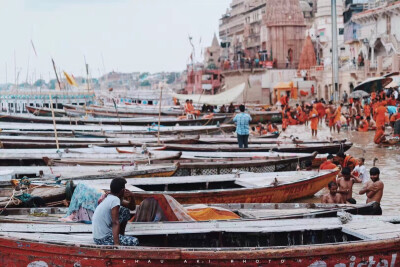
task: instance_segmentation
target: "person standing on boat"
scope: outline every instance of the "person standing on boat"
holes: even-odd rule
[[[345,202],[341,194],[339,193],[338,192],[338,186],[336,182],[331,181],[328,185],[329,191],[329,193],[323,196],[322,199],[322,203],[337,204],[345,204]]]
[[[380,203],[383,195],[384,185],[382,181],[380,179],[380,172],[379,168],[375,167],[374,167],[370,169],[370,177],[371,181],[368,181],[365,185],[360,191],[359,194],[361,195],[366,194],[367,198],[367,199],[366,203],[375,202],[373,206],[373,211],[371,215],[382,215],[382,210],[380,206]]]
[[[240,112],[240,113],[235,116],[233,120],[236,124],[236,130],[239,148],[248,148],[249,127],[249,125],[252,119],[250,115],[246,113],[245,112],[245,106],[241,104],[239,108]]]
[[[124,235],[126,225],[130,217],[130,210],[134,210],[136,207],[133,194],[124,188],[127,181],[123,178],[115,178],[111,181],[110,190],[111,191],[97,207],[94,213],[92,221],[94,242],[98,245],[113,245],[134,246],[138,245],[138,239],[134,237]],[[129,202],[123,200],[124,196],[132,198]]]

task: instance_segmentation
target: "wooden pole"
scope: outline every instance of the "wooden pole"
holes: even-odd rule
[[[162,97],[163,89],[163,84],[160,89],[160,93],[159,106],[158,123],[158,145],[160,145],[160,128],[161,112]]]
[[[57,131],[55,118],[53,106],[52,96],[53,95],[49,94],[50,103],[51,107],[52,115],[54,130],[55,137],[56,141],[57,150],[59,150],[59,146],[58,137]]]
[[[121,131],[123,131],[121,122],[118,111],[116,103],[114,99],[115,98],[112,98],[114,105],[117,115],[121,129]]]
[[[62,87],[61,89],[61,85],[58,74],[57,73],[57,72],[54,60],[52,58],[53,67],[56,77],[60,90],[61,91]]]

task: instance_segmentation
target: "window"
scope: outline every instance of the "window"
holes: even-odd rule
[[[344,28],[339,28],[339,35],[343,35],[344,33]]]

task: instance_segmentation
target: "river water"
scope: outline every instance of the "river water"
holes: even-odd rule
[[[367,171],[372,167],[374,158],[377,158],[376,165],[380,170],[380,177],[384,184],[384,194],[381,203],[383,211],[383,215],[400,215],[400,196],[396,189],[399,185],[400,173],[400,151],[399,147],[394,147],[382,148],[374,144],[373,140],[375,132],[360,132],[347,130],[343,130],[340,134],[335,133],[331,134],[328,127],[324,125],[320,125],[318,131],[318,135],[317,139],[322,140],[326,140],[331,137],[338,139],[346,139],[349,141],[353,142],[353,147],[345,153],[357,158],[364,157]],[[289,126],[285,133],[281,134],[280,138],[291,135],[299,137],[301,139],[311,139],[311,133],[310,126],[299,125],[297,126]],[[353,198],[355,198],[358,204],[366,203],[366,195],[358,195],[359,190],[362,188],[362,184],[355,184],[353,188]],[[317,193],[314,197],[302,200],[301,202],[319,202],[321,195],[328,192],[327,188]]]

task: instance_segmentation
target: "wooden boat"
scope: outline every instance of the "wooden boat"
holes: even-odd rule
[[[237,145],[214,145],[210,144],[206,145],[197,144],[193,145],[166,144],[161,148],[157,150],[180,151],[196,151],[219,152],[266,152],[270,151],[283,152],[306,153],[310,153],[317,152],[321,154],[329,153],[334,154],[341,150],[346,151],[351,148],[352,142],[340,143],[333,144],[329,143],[323,144],[294,144],[272,145],[250,145],[249,148],[244,149],[240,149]]]
[[[135,199],[138,205],[146,198],[156,194],[167,194],[173,197],[181,204],[212,203],[273,203],[286,202],[305,197],[311,196],[326,186],[329,182],[334,180],[339,171],[337,170],[328,170],[330,171],[310,172],[289,172],[267,173],[252,173],[221,175],[205,176],[175,177],[171,177],[167,179],[159,178],[154,178],[150,180],[130,179],[129,184],[138,188],[135,192]]]
[[[127,118],[149,116],[159,116],[159,111],[158,107],[154,108],[146,108],[142,106],[140,107],[118,107],[118,116],[115,107],[86,106],[88,107],[72,105],[64,105],[64,110],[69,114],[76,116],[84,116],[88,114],[92,115],[95,117],[114,117]],[[175,117],[182,115],[184,113],[180,110],[175,110],[168,108],[162,108],[161,113],[162,116],[166,116]]]
[[[94,133],[112,132],[116,134],[137,135],[158,135],[158,127],[136,126],[123,126],[122,131],[120,126],[112,125],[75,125],[73,122],[71,125],[61,124],[56,126],[59,134],[65,132],[69,133],[73,131],[77,132]],[[160,135],[193,135],[204,134],[221,133],[232,132],[237,128],[233,125],[226,125],[225,124],[218,126],[213,125],[199,126],[188,126],[160,127]],[[34,131],[40,132],[43,131],[54,131],[54,126],[50,124],[36,123],[34,124],[22,123],[7,122],[0,125],[3,130]]]
[[[43,160],[47,166],[72,166],[79,165],[83,166],[90,165],[123,165],[144,164],[150,164],[156,160],[172,160],[181,158],[182,152],[175,153],[162,155],[155,154],[147,156],[139,153],[132,157],[111,157],[108,155],[102,158],[96,157],[96,155],[92,156],[87,155],[83,155],[83,157],[73,157],[55,158],[43,157]]]
[[[36,116],[39,116],[52,117],[52,109],[50,108],[38,107],[34,107],[26,106],[26,110],[30,113]],[[67,115],[65,111],[62,109],[53,109],[55,118],[56,117],[62,117]]]
[[[288,138],[283,138],[279,139],[277,138],[268,138],[250,137],[248,141],[250,145],[251,144],[314,144],[345,143],[347,140],[331,140],[304,140]],[[238,142],[236,136],[223,136],[205,137],[201,136],[198,143],[201,144],[237,144]]]
[[[107,125],[115,125],[146,126],[156,124],[158,124],[158,117],[140,118],[74,118],[56,117],[55,121],[57,125],[62,124],[75,124],[82,125],[86,124]],[[225,116],[215,116],[211,118],[188,119],[166,118],[161,118],[160,124],[164,126],[169,126],[182,125],[191,126],[214,125],[221,124],[228,118]],[[4,114],[0,113],[0,121],[9,122],[37,123],[53,124],[53,119],[49,117],[45,117],[24,115],[18,115]]]
[[[311,203],[244,203],[222,204],[215,204],[183,205],[183,209],[204,209],[209,208],[224,209],[233,213],[239,216],[236,220],[266,220],[289,219],[312,218],[322,218],[335,217],[339,216],[345,212],[354,215],[370,215],[373,211],[374,202],[355,205],[347,204],[333,204]],[[0,222],[8,224],[15,223],[56,223],[63,225],[58,219],[66,215],[68,208],[58,207],[42,207],[40,208],[8,208],[4,210],[0,217]],[[48,216],[38,217],[30,215],[33,214],[47,214]],[[135,215],[138,207],[132,213]],[[200,222],[211,221],[209,220],[201,220]],[[8,230],[4,228],[0,230]]]
[[[253,158],[249,157],[237,158],[204,159],[200,158],[169,160],[156,160],[152,162],[154,164],[179,163],[179,167],[174,176],[190,176],[201,175],[224,174],[228,174],[234,171],[243,171],[261,173],[266,172],[295,171],[298,165],[301,168],[305,168],[305,162],[309,160],[313,160],[318,153],[309,154],[299,155],[298,157],[290,156],[286,157],[262,158]],[[121,153],[125,153],[122,149],[116,148]],[[125,151],[127,153],[132,153],[128,151]]]
[[[179,265],[198,266],[202,265],[215,266],[291,266],[295,267],[312,266],[398,266],[400,262],[398,255],[400,251],[400,218],[392,217],[354,216],[352,221],[344,225],[336,218],[288,219],[266,221],[236,221],[186,222],[176,223],[166,222],[155,225],[151,223],[142,223],[128,224],[126,234],[136,236],[140,246],[130,247],[97,246],[93,242],[90,225],[78,224],[61,225],[47,224],[0,224],[0,261],[6,266],[78,266],[115,266],[130,265],[175,266]]]

